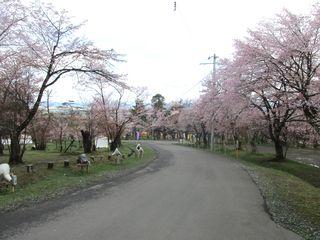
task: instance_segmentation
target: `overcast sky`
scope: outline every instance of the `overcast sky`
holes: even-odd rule
[[[233,51],[233,40],[244,37],[248,28],[254,28],[262,20],[272,17],[286,8],[296,13],[308,13],[315,0],[270,0],[266,1],[252,0],[222,0],[218,1],[210,0],[176,0],[176,8],[174,12],[174,0],[92,0],[88,1],[58,0],[50,1],[58,8],[66,9],[77,21],[88,20],[81,32],[101,48],[109,49],[113,48],[118,52],[126,55],[127,62],[118,67],[118,71],[128,75],[128,84],[134,86],[146,86],[151,96],[157,93],[163,94],[167,101],[198,98],[201,87],[201,80],[212,71],[212,65],[199,65],[203,62],[208,62],[207,57],[215,53],[221,58],[230,57]],[[63,87],[61,83],[55,87],[55,100],[64,101],[71,99],[78,100],[79,94],[70,91],[66,93],[65,89],[71,89],[73,84],[64,82]]]

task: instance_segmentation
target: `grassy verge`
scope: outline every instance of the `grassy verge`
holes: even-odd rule
[[[236,151],[229,150],[225,151],[217,151],[216,153],[225,155],[234,159],[238,159],[257,184],[265,200],[269,211],[274,221],[297,233],[307,239],[313,240],[320,239],[320,169],[304,164],[289,160],[282,162],[275,162],[270,160],[274,158],[273,154],[251,153],[240,151],[237,158]]]
[[[77,156],[82,152],[76,151],[66,154],[62,154],[49,147],[47,151],[27,151],[25,155],[25,164],[34,164],[34,173],[27,173],[25,165],[13,166],[12,168],[14,172],[18,177],[18,185],[15,192],[13,193],[4,189],[0,190],[0,210],[5,210],[17,207],[27,202],[33,202],[40,201],[60,195],[75,188],[84,187],[108,177],[118,176],[122,172],[145,165],[153,160],[155,156],[154,150],[144,146],[145,153],[143,159],[133,156],[125,158],[121,165],[117,165],[107,160],[108,151],[104,149],[100,150],[89,156],[93,156],[96,160],[90,164],[89,173],[82,172],[77,168],[76,163]],[[133,143],[126,142],[119,150],[126,155],[130,152],[128,147],[135,148]],[[54,161],[54,168],[50,170],[47,169],[47,162]],[[70,160],[70,168],[64,168],[63,164],[64,160]],[[7,157],[3,155],[0,159],[1,162],[7,162]]]

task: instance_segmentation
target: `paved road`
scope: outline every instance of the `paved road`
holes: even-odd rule
[[[264,210],[263,200],[257,188],[248,175],[236,162],[195,149],[172,145],[168,143],[157,143],[161,164],[154,164],[132,175],[129,180],[124,180],[107,187],[103,184],[92,187],[93,194],[76,193],[70,196],[71,200],[76,195],[87,195],[86,199],[60,209],[56,207],[51,207],[49,203],[34,209],[27,209],[7,217],[11,222],[15,217],[18,223],[17,227],[22,231],[14,236],[10,229],[6,234],[12,235],[7,239],[40,240],[102,239],[121,240],[163,240],[167,239],[178,240],[211,240],[215,239],[258,240],[263,239],[272,240],[299,239],[295,234],[276,225]],[[40,222],[33,214],[35,210],[42,212],[39,216]],[[1,222],[6,221],[6,216],[1,216]],[[47,211],[39,211],[42,206]],[[3,230],[4,224],[0,225],[0,230]],[[13,223],[7,224],[15,227]],[[43,216],[44,212],[48,214]]]

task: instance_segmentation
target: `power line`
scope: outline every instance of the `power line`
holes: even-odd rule
[[[215,81],[216,75],[216,67],[218,56],[215,54],[212,55],[214,56],[210,56],[209,55],[208,60],[212,59],[212,62],[206,63],[200,63],[200,65],[209,65],[207,64],[213,65],[212,80]],[[189,89],[183,93],[181,94],[180,99],[184,95],[191,91],[192,90],[201,83],[203,82],[203,79],[202,79],[199,81]]]
[[[199,81],[189,89],[183,93],[181,95],[179,98],[182,98],[183,96],[184,95],[191,91],[192,90],[198,85],[201,83],[202,83],[203,80],[202,79]]]
[[[184,28],[184,31],[186,35],[188,35],[187,39],[189,40],[188,43],[188,44],[190,48],[190,52],[193,59],[195,59],[194,51],[193,51],[195,44],[191,29],[189,24],[187,20],[184,16],[181,10],[181,8],[177,8],[177,1],[174,1],[173,4],[173,10],[180,21],[181,25],[182,23],[182,28]],[[189,92],[199,85],[203,80],[200,80],[190,88],[181,94],[180,98],[182,97]]]

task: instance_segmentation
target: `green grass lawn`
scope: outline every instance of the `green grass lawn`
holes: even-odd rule
[[[76,148],[70,153],[60,153],[55,149],[53,145],[49,145],[48,149],[44,151],[27,150],[24,157],[25,164],[12,166],[12,170],[18,177],[18,184],[14,193],[9,190],[3,189],[0,192],[0,210],[2,210],[16,207],[23,203],[30,201],[37,201],[53,197],[57,195],[62,194],[68,190],[75,188],[87,186],[106,177],[115,175],[120,171],[145,165],[154,159],[155,155],[153,150],[143,145],[145,151],[143,159],[140,159],[133,154],[130,158],[126,157],[121,165],[116,164],[107,160],[108,152],[106,149],[98,149],[95,153],[87,155],[94,157],[95,161],[92,161],[88,172],[82,171],[77,167],[76,162],[78,155],[82,153],[80,148]],[[135,143],[126,142],[121,145],[120,151],[126,155],[131,151],[128,147],[135,148]],[[27,173],[26,168],[26,164],[33,164],[34,168],[34,173]],[[8,162],[8,154],[0,157],[0,163]],[[69,160],[70,164],[70,168],[63,168],[64,160]],[[47,162],[54,162],[54,169],[47,169]]]

